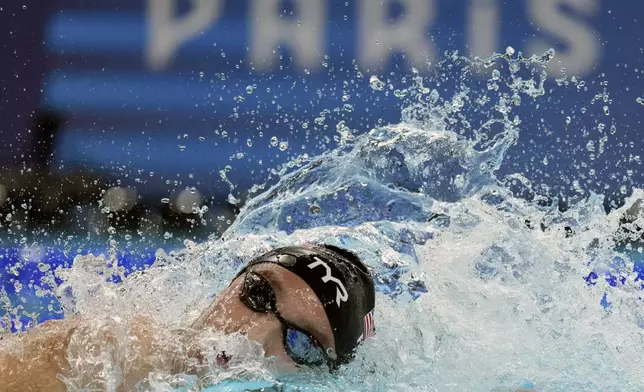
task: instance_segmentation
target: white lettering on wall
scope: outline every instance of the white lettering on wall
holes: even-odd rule
[[[587,18],[596,15],[599,10],[599,0],[529,0],[527,11],[532,20],[548,35],[564,44],[566,48],[565,52],[557,51],[556,58],[549,63],[548,71],[552,73],[560,73],[562,67],[566,68],[566,73],[582,76],[586,75],[592,71],[601,55],[601,47],[598,34],[592,28],[586,24],[574,19],[565,13],[561,6],[565,5],[579,14]],[[530,41],[526,49],[527,55],[544,53],[547,49],[554,46],[551,40],[539,38]]]
[[[358,5],[359,30],[358,47],[358,58],[361,66],[371,69],[375,69],[383,66],[393,53],[402,52],[411,65],[423,69],[423,65],[428,61],[432,61],[435,57],[435,48],[429,37],[429,28],[433,22],[436,15],[436,7],[435,0],[397,0],[404,8],[403,15],[392,22],[387,18],[389,1],[359,0]]]
[[[470,52],[472,56],[478,56],[482,58],[489,58],[498,48],[498,36],[500,24],[500,6],[498,0],[472,0],[468,10],[467,21],[467,35]]]
[[[278,45],[284,44],[289,46],[293,55],[294,62],[298,68],[313,70],[321,66],[321,57],[324,51],[324,39],[326,15],[326,1],[320,0],[293,0],[295,11],[293,16],[288,15],[288,19],[281,17],[281,0],[253,0],[251,8],[252,33],[250,58],[255,68],[261,70],[269,69],[275,66],[279,57]]]
[[[301,70],[315,71],[321,67],[321,56],[325,50],[326,28],[332,28],[326,24],[329,2],[325,0],[291,0],[294,7],[294,15],[283,15],[282,0],[250,0],[250,13],[247,17],[250,25],[249,57],[257,71],[268,70],[278,66],[280,44],[288,47],[295,66]],[[355,56],[362,67],[374,70],[387,67],[393,53],[403,53],[410,66],[423,70],[426,62],[436,59],[436,47],[430,38],[429,31],[437,15],[436,0],[395,0],[402,8],[401,16],[391,19],[387,10],[394,0],[357,0],[356,5],[358,30]],[[592,72],[601,55],[601,43],[598,35],[584,19],[593,18],[599,11],[601,0],[526,0],[527,15],[539,30],[540,36],[528,40],[524,55],[541,54],[551,47],[557,48],[557,57],[549,64],[549,72],[558,74],[562,66],[568,73],[583,76]],[[169,67],[180,47],[207,29],[221,17],[224,2],[220,0],[190,0],[191,8],[183,14],[177,14],[179,0],[147,0],[147,44],[145,50],[146,65],[153,70],[163,70]],[[469,0],[466,9],[466,42],[472,56],[487,57],[499,50],[501,15],[502,9],[500,0]],[[564,49],[557,47],[558,42]]]
[[[205,30],[214,21],[218,18],[222,8],[220,0],[191,0],[192,6],[187,14],[178,17],[175,13],[178,0],[148,0],[147,16],[148,26],[148,42],[145,55],[146,63],[150,69],[159,71],[168,67],[182,44]]]

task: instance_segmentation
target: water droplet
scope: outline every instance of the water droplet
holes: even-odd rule
[[[204,140],[205,142],[205,137],[204,136],[200,136],[199,139],[199,141],[203,142]]]
[[[278,138],[276,136],[272,136],[274,137],[271,137],[270,142],[271,146],[275,147],[276,145],[277,147],[278,142]]]
[[[199,72],[200,79],[201,78],[203,78],[205,74],[203,73],[205,72]]]
[[[288,142],[285,141],[280,143],[279,148],[281,151],[285,151],[288,147]]]
[[[571,117],[569,116],[567,116],[565,120],[566,124],[570,124],[571,122]]]
[[[500,71],[498,70],[493,70],[492,73],[492,78],[494,81],[498,81],[500,79],[501,75]]]
[[[395,91],[394,89],[394,94],[397,98],[401,99],[405,97],[407,95],[408,91],[405,89],[399,90],[401,89],[396,89]]]
[[[254,87],[252,85],[248,85],[246,88],[246,93],[248,94],[252,94],[254,90]]]
[[[610,116],[610,111],[608,106],[603,106],[603,108],[604,114],[608,116],[609,114]]]
[[[321,208],[318,204],[314,203],[310,205],[309,211],[311,215],[317,215],[321,212]]]
[[[344,104],[343,106],[343,110],[346,112],[352,112],[354,109],[353,105],[349,104]]]
[[[25,10],[27,9],[27,6],[26,5],[22,5],[22,9]]]
[[[384,89],[385,85],[386,84],[377,77],[378,76],[372,75],[370,78],[370,85],[372,89],[377,91],[381,91]]]
[[[168,240],[169,239],[173,237],[173,234],[169,232],[165,232],[164,235],[164,239]]]
[[[508,46],[506,49],[506,54],[509,56],[513,56],[515,54],[515,50],[512,46]]]
[[[433,89],[429,95],[428,97],[428,101],[433,104],[437,102],[439,100],[440,96],[439,92],[435,89]]]
[[[644,98],[642,97],[638,97],[636,100],[636,102],[642,105],[644,105]]]
[[[246,143],[248,147],[252,147],[253,143],[251,139],[249,137],[246,142]]]
[[[186,147],[185,145],[179,145],[179,148],[181,152],[185,151]]]
[[[519,116],[517,115],[515,115],[512,122],[513,122],[513,124],[518,126],[519,125],[521,124],[521,120]]]
[[[109,234],[113,235],[116,234],[117,231],[115,227],[110,226],[107,230]]]
[[[240,200],[236,198],[231,194],[233,193],[229,193],[227,199],[228,203],[230,203],[232,205],[238,205],[240,201]]]
[[[162,198],[161,201],[162,203],[167,204],[171,201],[170,200],[169,198]]]
[[[286,217],[286,221],[289,223],[292,223],[292,218],[290,215]]]

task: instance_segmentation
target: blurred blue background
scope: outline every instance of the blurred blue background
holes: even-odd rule
[[[470,55],[488,56],[510,45],[528,55],[554,47],[558,54],[549,71],[556,78],[564,66],[569,74],[592,80],[605,73],[613,101],[611,119],[619,119],[620,134],[635,142],[642,151],[642,140],[635,135],[642,117],[635,98],[644,94],[642,78],[636,68],[642,63],[642,22],[637,18],[644,5],[624,1],[580,0],[516,1],[484,0],[454,1],[424,0],[390,1],[228,1],[218,0],[200,1],[160,0],[138,1],[104,1],[54,0],[43,10],[39,4],[12,5],[2,12],[3,25],[13,23],[15,32],[40,28],[26,53],[21,39],[10,39],[12,45],[23,49],[13,71],[19,81],[14,92],[33,82],[38,105],[60,111],[69,121],[56,147],[55,164],[63,171],[77,166],[114,175],[146,196],[162,198],[175,189],[175,179],[187,186],[197,186],[206,197],[227,195],[229,186],[220,178],[219,171],[230,165],[229,180],[239,188],[238,197],[251,185],[267,180],[267,170],[304,151],[312,155],[329,146],[316,142],[334,134],[335,127],[322,128],[313,122],[320,112],[342,106],[343,81],[351,82],[353,112],[345,116],[349,126],[359,131],[370,129],[378,119],[394,123],[401,115],[396,101],[373,101],[367,78],[372,74],[385,75],[393,71],[400,77],[408,75],[411,66],[428,73],[427,60],[436,63],[447,49]],[[22,101],[9,96],[3,104],[3,117],[34,108],[34,100],[27,109]],[[540,136],[540,129],[523,129],[524,140]],[[272,137],[290,144],[285,152],[270,143]],[[19,138],[20,126],[3,130]],[[23,68],[22,59],[41,68]],[[553,110],[542,112],[545,117],[561,115]],[[28,22],[38,14],[41,27]],[[353,70],[355,63],[363,73],[360,79]],[[513,160],[529,159],[526,154],[518,154]],[[243,152],[244,158],[230,157]]]
[[[644,142],[639,134],[644,107],[636,100],[644,95],[643,3],[624,0],[387,0],[159,0],[137,1],[113,0],[27,0],[0,5],[1,94],[0,99],[0,163],[4,168],[0,183],[0,235],[6,248],[0,266],[14,265],[26,248],[54,256],[48,263],[68,263],[74,254],[106,249],[111,238],[122,250],[141,256],[126,263],[137,265],[149,263],[155,249],[180,247],[184,238],[197,241],[220,233],[230,224],[252,185],[266,182],[273,169],[305,152],[312,156],[335,146],[336,126],[341,121],[359,133],[380,124],[400,121],[400,100],[370,89],[370,75],[398,82],[414,67],[422,74],[430,74],[447,51],[485,58],[510,46],[528,56],[554,47],[558,55],[548,68],[550,88],[562,74],[587,79],[588,94],[555,93],[542,103],[542,111],[523,108],[521,138],[509,153],[498,178],[520,171],[544,194],[565,199],[586,197],[590,191],[607,195],[606,209],[618,206],[644,179],[640,166]],[[601,153],[589,160],[584,134],[602,126],[617,129]],[[591,112],[568,127],[564,119],[584,108]],[[593,95],[607,90],[609,97],[592,102]],[[0,269],[5,285],[10,278],[6,268]]]

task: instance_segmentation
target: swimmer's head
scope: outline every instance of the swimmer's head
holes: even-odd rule
[[[242,332],[263,345],[267,355],[298,364],[317,364],[323,361],[333,367],[349,362],[353,358],[356,347],[365,339],[373,335],[375,331],[373,316],[375,301],[375,291],[372,278],[367,268],[353,252],[330,245],[306,245],[279,248],[262,255],[249,262],[219,297],[219,309],[211,309],[212,317],[203,319],[201,323],[224,328],[224,332]],[[227,321],[222,321],[222,311]]]

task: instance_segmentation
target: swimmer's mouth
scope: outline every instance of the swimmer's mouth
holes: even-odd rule
[[[216,357],[216,364],[219,366],[223,367],[227,365],[232,357],[233,356],[227,355],[225,351],[221,351]]]

